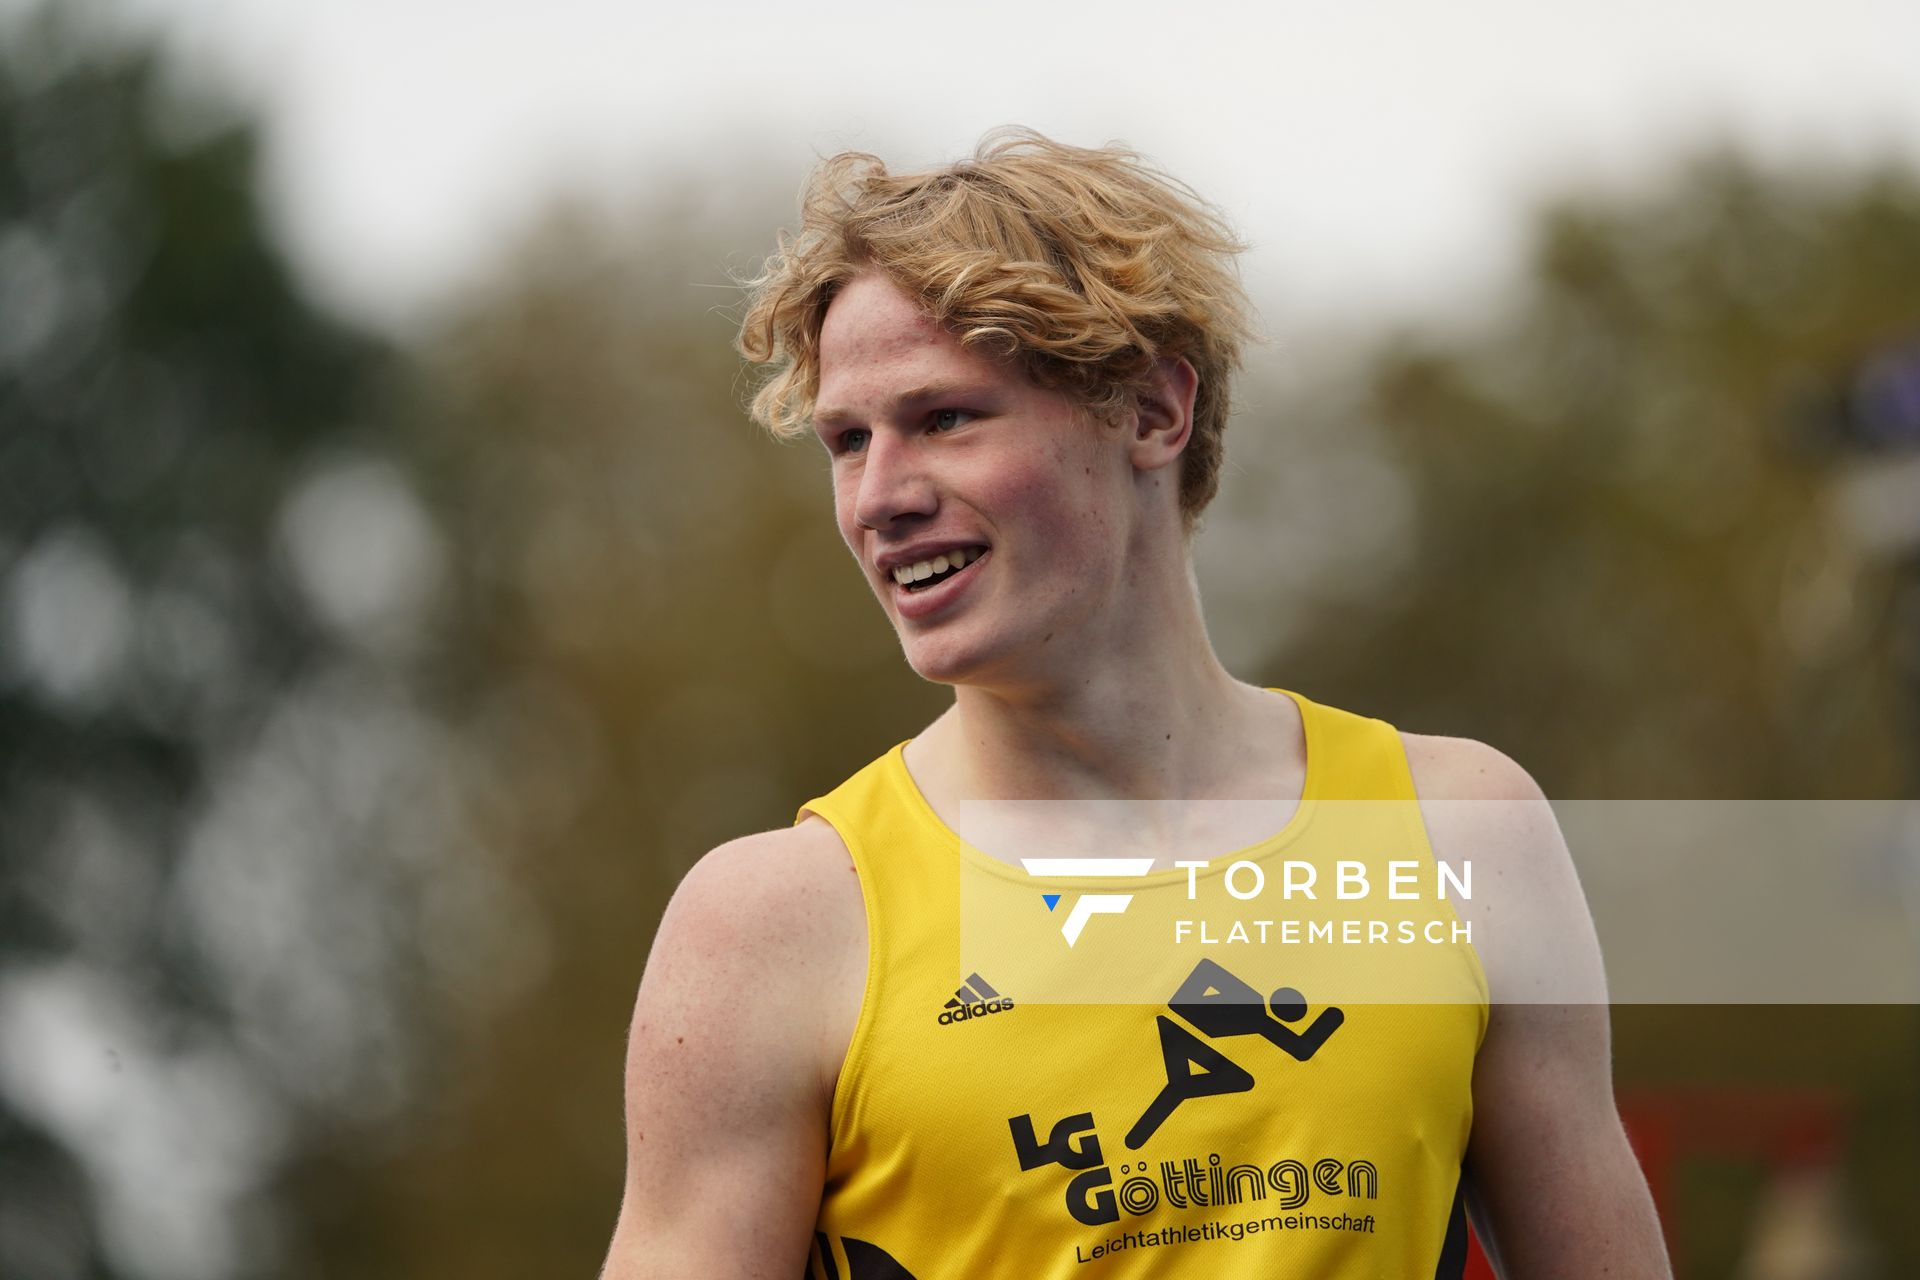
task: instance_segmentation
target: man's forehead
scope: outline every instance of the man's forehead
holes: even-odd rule
[[[865,359],[910,352],[930,346],[958,346],[957,340],[914,299],[883,276],[868,274],[857,277],[838,292],[823,319],[820,340],[822,363],[834,358]]]
[[[860,277],[846,287],[832,304],[823,323],[819,348],[820,382],[814,417],[817,423],[856,418],[899,402],[1001,381],[1006,373],[999,362],[966,349],[947,328],[933,319],[918,303],[882,277]]]

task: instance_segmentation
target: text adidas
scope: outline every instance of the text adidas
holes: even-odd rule
[[[1007,997],[1000,997],[993,1000],[963,1005],[959,1008],[945,1010],[937,1018],[938,1024],[947,1025],[1009,1010],[1014,1007],[1014,1001]]]

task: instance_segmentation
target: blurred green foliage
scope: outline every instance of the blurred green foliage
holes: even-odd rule
[[[417,803],[433,796],[416,747],[431,731],[408,697],[423,632],[410,598],[430,594],[432,533],[406,482],[404,450],[370,432],[389,354],[306,304],[255,204],[256,136],[245,120],[175,82],[153,58],[90,27],[89,11],[63,7],[9,20],[0,47],[0,1274],[32,1280],[87,1276],[200,1277],[264,1273],[297,1247],[298,1227],[268,1193],[284,1154],[323,1132],[369,1132],[405,1103],[415,1026],[395,1005],[425,965],[421,870],[433,845],[425,822],[417,861],[393,859],[397,789]]]
[[[1403,481],[1407,517],[1387,578],[1312,619],[1313,633],[1271,659],[1274,670],[1309,670],[1328,697],[1382,710],[1404,728],[1482,738],[1515,754],[1555,797],[1896,797],[1914,793],[1917,698],[1909,550],[1876,547],[1857,533],[1845,480],[1866,461],[1813,450],[1807,407],[1885,345],[1920,335],[1920,190],[1908,172],[1768,174],[1726,153],[1697,158],[1654,191],[1634,197],[1569,197],[1539,217],[1527,284],[1481,321],[1445,334],[1402,334],[1365,353],[1333,394],[1316,384],[1275,416],[1325,432],[1366,432]],[[1242,454],[1257,476],[1292,465],[1289,424]],[[1257,481],[1234,496],[1257,503]]]

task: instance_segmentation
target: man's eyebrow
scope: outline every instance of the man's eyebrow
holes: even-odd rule
[[[821,409],[817,408],[811,416],[811,421],[816,428],[829,427],[853,423],[858,420],[858,416],[850,411],[833,408]]]
[[[892,408],[910,408],[927,402],[956,397],[978,398],[987,394],[986,388],[975,379],[938,379],[920,385],[894,398]],[[818,408],[812,416],[816,428],[863,424],[863,416],[853,410],[836,407]]]

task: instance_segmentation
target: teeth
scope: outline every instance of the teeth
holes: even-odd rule
[[[982,549],[964,548],[954,550],[914,564],[893,568],[892,573],[897,583],[901,585],[924,580],[949,568],[960,568],[979,558]]]

